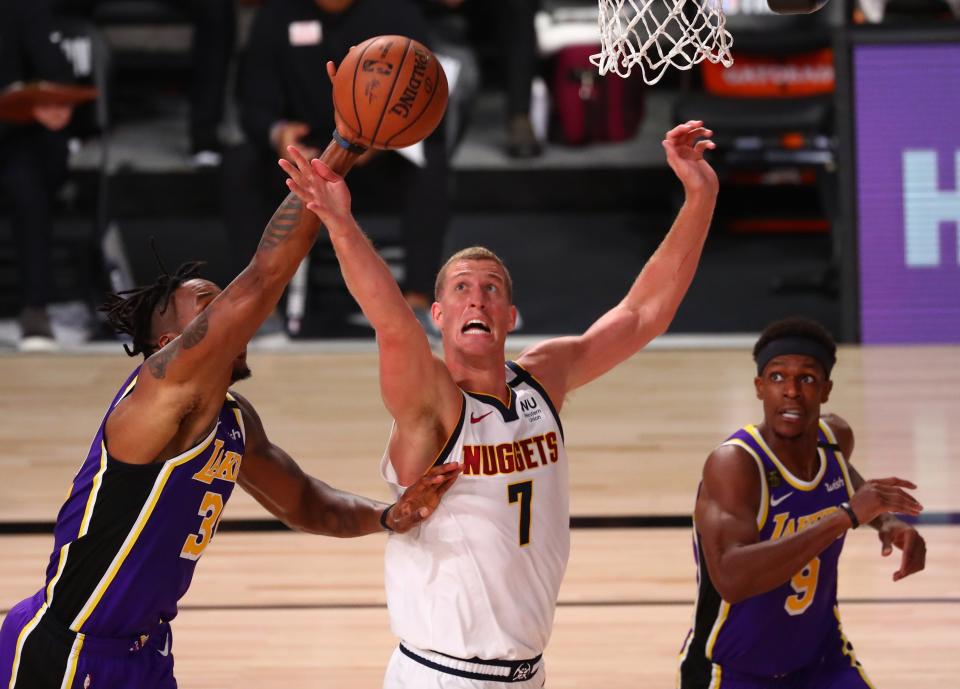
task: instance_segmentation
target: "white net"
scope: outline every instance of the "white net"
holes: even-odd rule
[[[635,66],[639,66],[645,83],[653,85],[658,82],[669,66],[686,71],[705,59],[728,67],[734,63],[730,52],[734,40],[725,27],[725,18],[720,0],[599,0],[600,14],[601,52],[590,57],[591,62],[598,67],[601,75],[611,72],[626,78]]]

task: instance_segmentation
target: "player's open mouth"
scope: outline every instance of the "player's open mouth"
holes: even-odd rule
[[[785,420],[790,421],[796,421],[800,420],[803,415],[802,410],[789,409],[791,410],[783,410],[779,413]]]
[[[488,334],[492,331],[485,323],[477,319],[472,319],[463,326],[461,330],[462,333],[484,333]]]

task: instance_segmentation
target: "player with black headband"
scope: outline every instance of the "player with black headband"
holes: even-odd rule
[[[865,481],[848,462],[854,446],[853,433],[846,421],[833,414],[820,415],[833,386],[830,375],[836,360],[836,345],[829,333],[816,322],[792,318],[768,326],[754,347],[756,396],[763,402],[764,421],[738,430],[708,456],[695,507],[694,549],[698,571],[698,596],[693,626],[682,647],[679,680],[680,689],[862,689],[871,685],[842,631],[837,604],[837,564],[847,530],[867,523],[878,530],[884,557],[896,546],[903,551],[900,567],[893,575],[894,582],[925,567],[925,542],[913,527],[894,517],[895,513],[917,516],[923,507],[903,489],[917,486],[899,477]]]

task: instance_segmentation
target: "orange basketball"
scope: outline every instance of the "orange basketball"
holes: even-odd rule
[[[401,36],[377,36],[353,47],[338,68],[333,87],[333,96],[339,134],[350,142],[361,146],[388,149],[404,148],[422,140],[434,131],[445,113],[448,96],[448,87],[444,70],[432,52],[417,41]]]

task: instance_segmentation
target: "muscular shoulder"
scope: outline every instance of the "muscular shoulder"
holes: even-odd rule
[[[562,407],[568,388],[568,376],[571,363],[578,353],[579,339],[574,337],[561,337],[542,341],[526,348],[515,361],[538,380],[544,388],[558,410]]]
[[[833,432],[836,437],[842,453],[846,459],[849,459],[853,452],[855,443],[854,434],[851,427],[847,421],[838,415],[832,413],[823,415],[822,419],[829,427]]]
[[[721,503],[726,509],[740,507],[754,511],[759,507],[760,491],[760,472],[755,460],[746,450],[734,445],[721,445],[709,455],[704,465],[702,489],[711,500]]]

